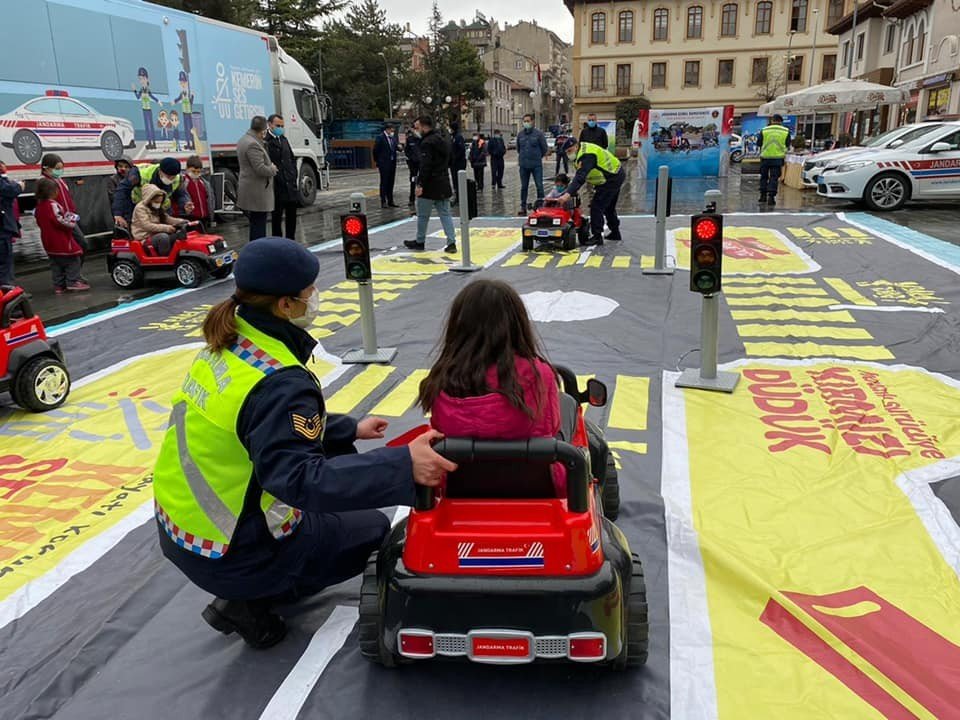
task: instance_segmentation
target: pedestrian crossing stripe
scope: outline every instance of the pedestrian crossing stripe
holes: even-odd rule
[[[839,278],[824,278],[825,282],[831,286],[842,298],[853,304],[863,306],[876,306],[877,304],[860,293],[844,280]]]
[[[858,229],[850,227],[841,227],[840,231],[851,237],[856,238],[867,238],[870,236],[868,234]]]
[[[871,237],[861,230],[850,227],[843,227],[837,228],[838,233],[826,228],[819,227],[814,230],[820,237],[829,238],[836,238],[844,234],[849,237],[861,239]],[[796,227],[787,227],[787,231],[797,238],[802,239],[812,239],[813,237],[810,232],[802,228]]]
[[[827,238],[836,238],[840,235],[836,232],[827,228],[821,227],[817,227],[813,229],[820,237]]]
[[[371,364],[367,366],[358,374],[331,397],[324,402],[327,413],[349,414],[372,392],[390,376],[397,369],[391,366]]]
[[[400,417],[407,412],[416,401],[419,395],[419,388],[422,381],[427,375],[429,371],[425,369],[419,369],[414,371],[387,394],[385,398],[376,405],[371,412],[372,415],[390,417]]]
[[[829,297],[829,293],[824,289],[816,287],[781,287],[774,285],[732,286],[727,285],[724,289],[725,295],[734,295],[761,294],[765,293],[773,295],[825,296]]]
[[[735,276],[724,279],[724,286],[738,285],[760,285],[773,282],[778,286],[807,285],[817,285],[817,280],[810,277],[800,277],[777,275],[768,275],[741,276]]]
[[[320,302],[318,308],[319,312],[328,312],[341,313],[348,312],[359,313],[360,311],[359,303],[341,302]]]
[[[847,311],[813,311],[791,310],[732,310],[731,315],[734,320],[743,321],[794,321],[855,323],[856,319]]]
[[[748,297],[726,297],[727,304],[731,306],[752,306],[775,305],[785,305],[806,308],[826,307],[837,304],[836,299],[826,298],[802,297],[780,297],[765,295],[764,296]]]
[[[530,267],[534,267],[542,269],[547,267],[548,264],[554,259],[552,255],[548,254],[539,254],[531,260],[528,264]]]
[[[604,268],[606,259],[611,261],[605,266],[614,269],[627,269],[632,268],[635,257],[630,255],[620,255],[608,256],[575,252],[557,253],[545,252],[519,252],[506,259],[500,267],[508,268],[524,266],[539,269],[546,269],[550,267],[564,268],[580,265],[589,268]],[[646,268],[654,267],[655,262],[653,256],[640,256],[640,268]]]
[[[783,337],[806,338],[826,338],[844,340],[870,340],[874,337],[866,330],[862,328],[838,327],[830,327],[810,325],[780,324],[737,324],[737,331],[741,337]]]
[[[319,295],[320,300],[335,300],[339,299],[350,300],[358,298],[358,292],[355,288],[353,291],[338,291],[330,290],[322,291]],[[378,292],[375,290],[373,296],[375,300],[393,301],[399,297],[399,293],[387,292]]]
[[[360,313],[349,313],[341,315],[336,314],[322,315],[318,316],[312,323],[311,328],[318,327],[322,327],[337,323],[347,326],[359,319]]]
[[[591,255],[584,264],[584,267],[591,268],[598,268],[602,265],[604,258],[603,256]]]
[[[387,291],[411,289],[417,286],[422,281],[418,280],[403,281],[391,280],[393,281],[384,280],[375,283],[375,290]],[[332,287],[336,290],[343,290],[352,291],[356,293],[358,285],[356,281],[344,281]]]
[[[808,239],[812,237],[810,233],[806,230],[801,228],[793,227],[788,227],[787,230],[795,237],[802,239]]]
[[[560,257],[557,263],[557,267],[568,267],[577,263],[581,254],[577,252],[571,252],[565,254]]]
[[[617,450],[623,450],[639,454],[646,454],[648,450],[647,442],[635,442],[615,440],[613,441],[608,441],[608,447]]]
[[[848,358],[874,361],[894,359],[894,355],[885,347],[873,345],[844,345],[822,344],[810,342],[795,343],[777,342],[748,342],[743,343],[747,354],[756,357],[815,358]]]
[[[632,258],[629,256],[615,256],[612,260],[612,268],[623,269],[627,268],[630,266]]]
[[[532,257],[532,253],[516,253],[505,261],[502,265],[502,267],[515,267],[523,264]]]
[[[647,421],[649,386],[650,382],[648,377],[640,377],[617,375],[614,395],[608,423],[609,428],[638,431],[645,431],[647,427]]]

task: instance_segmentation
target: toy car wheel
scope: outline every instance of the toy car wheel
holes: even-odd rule
[[[397,667],[397,659],[384,645],[379,599],[379,583],[377,575],[377,563],[378,553],[373,553],[369,559],[363,574],[360,598],[358,626],[358,640],[361,654],[365,659],[389,668]]]
[[[615,461],[612,455],[608,453],[604,481],[602,485],[602,504],[604,515],[607,519],[614,521],[618,518],[620,505],[620,494],[618,476]]]
[[[27,130],[20,130],[14,134],[12,143],[14,152],[16,156],[22,163],[30,165],[36,164],[40,162],[43,153],[41,141],[37,135],[31,131]]]
[[[191,259],[183,259],[176,267],[176,276],[179,283],[183,286],[189,288],[193,288],[197,287],[202,283],[204,276],[204,271],[200,264],[196,261]]]
[[[589,241],[590,237],[590,229],[586,219],[584,219],[581,223],[580,227],[577,230],[577,237],[579,244],[584,245]]]
[[[630,582],[630,593],[627,599],[625,625],[626,629],[625,646],[621,653],[612,663],[618,669],[642,667],[646,662],[648,655],[649,632],[648,613],[644,575],[641,562],[637,554],[632,554],[632,576]]]
[[[911,190],[909,182],[902,174],[892,173],[882,173],[870,180],[864,191],[864,200],[869,209],[876,211],[892,211],[900,209],[909,199]]]
[[[563,236],[562,248],[566,251],[572,251],[577,247],[578,241],[576,229],[572,225],[568,225]]]
[[[533,250],[534,242],[533,237],[523,233],[522,240],[522,250],[528,252]]]
[[[132,289],[142,286],[144,278],[143,272],[139,265],[129,260],[119,259],[113,266],[111,273],[111,278],[117,286],[126,289]]]
[[[223,267],[219,268],[211,272],[212,277],[216,279],[223,279],[228,277],[232,274],[233,270],[233,264]]]
[[[100,143],[101,151],[106,159],[113,161],[119,160],[123,155],[124,149],[122,141],[118,135],[112,131],[108,131],[103,134]]]
[[[15,390],[13,396],[21,407],[36,412],[48,411],[58,407],[66,400],[70,389],[70,378],[65,366],[57,359],[47,356],[41,356],[28,361],[18,372],[14,379]]]

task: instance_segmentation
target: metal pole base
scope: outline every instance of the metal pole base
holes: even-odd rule
[[[449,268],[450,272],[466,273],[470,273],[482,270],[484,267],[477,265],[471,264],[469,265],[460,265]]]
[[[642,269],[642,274],[655,275],[673,275],[675,271],[675,268],[668,267],[664,268],[646,268]]]
[[[370,364],[379,363],[386,364],[391,362],[397,356],[397,348],[379,348],[373,353],[367,353],[362,349],[350,350],[341,357],[344,364]]]
[[[676,380],[675,387],[700,389],[730,393],[732,393],[737,385],[740,378],[739,373],[717,371],[717,377],[712,379],[708,379],[700,377],[700,369],[694,368],[688,368],[682,372],[681,376]]]

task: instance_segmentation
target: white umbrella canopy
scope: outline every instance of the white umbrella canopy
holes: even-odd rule
[[[769,116],[775,114],[793,114],[800,115],[816,113],[845,112],[871,108],[880,105],[905,103],[909,101],[910,95],[907,90],[864,81],[843,78],[808,87],[782,96],[759,107],[758,115]]]

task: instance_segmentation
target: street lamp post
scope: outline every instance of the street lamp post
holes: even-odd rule
[[[385,53],[381,51],[376,54],[383,58],[385,63],[388,91],[388,98],[389,108],[388,117],[392,118],[393,114],[392,91],[390,74],[390,68]]]
[[[788,88],[790,72],[790,68],[792,63],[791,51],[793,38],[796,33],[796,30],[790,30],[789,35],[788,45],[784,78],[784,95],[788,94]]]
[[[809,71],[808,76],[808,86],[812,86],[813,82],[814,72],[815,58],[817,46],[817,36],[819,17],[819,8],[815,8],[811,10],[814,17],[814,25],[813,40]]]

